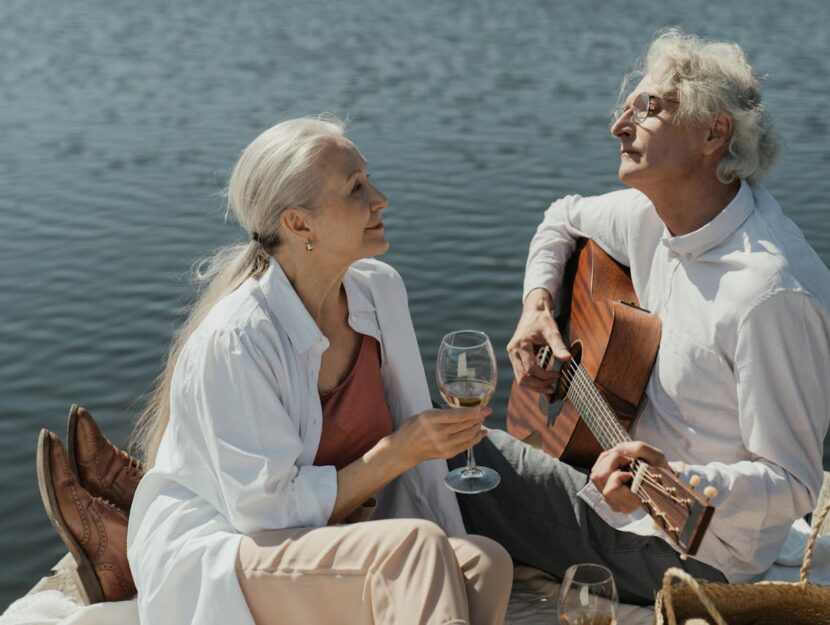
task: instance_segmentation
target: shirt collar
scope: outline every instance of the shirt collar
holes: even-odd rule
[[[712,220],[700,228],[690,233],[679,236],[671,236],[667,231],[661,242],[670,250],[693,259],[710,250],[722,242],[736,230],[748,218],[755,208],[755,203],[750,186],[745,180],[741,180],[740,189],[731,202]]]
[[[375,308],[371,300],[366,295],[355,279],[351,274],[352,269],[350,268],[345,275],[343,282],[347,295],[349,314],[354,315],[361,313],[365,313],[374,312]]]
[[[269,260],[269,267],[259,280],[260,286],[270,307],[285,330],[293,346],[299,353],[303,353],[316,344],[320,344],[323,350],[329,346],[329,341],[322,333],[292,286],[279,262],[272,255]],[[351,275],[349,269],[345,275],[343,283],[346,291],[350,316],[375,311],[374,306]]]

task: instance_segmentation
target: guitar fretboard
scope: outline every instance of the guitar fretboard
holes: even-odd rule
[[[581,363],[577,366],[566,367],[564,371],[565,378],[568,382],[567,397],[572,403],[603,449],[608,450],[620,443],[632,440],[627,432],[620,424],[613,410],[597,388],[589,374]]]

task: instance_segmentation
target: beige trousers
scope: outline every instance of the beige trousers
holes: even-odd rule
[[[245,598],[257,625],[503,625],[512,583],[512,560],[498,543],[481,536],[450,538],[434,523],[416,519],[393,519],[319,528],[299,528],[259,532],[242,539],[237,558],[236,573]]]

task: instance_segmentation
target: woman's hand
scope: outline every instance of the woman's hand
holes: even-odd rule
[[[530,292],[524,303],[522,313],[514,334],[507,346],[508,355],[512,364],[516,380],[522,385],[539,392],[551,391],[551,387],[557,382],[559,376],[557,372],[541,368],[538,363],[535,348],[544,345],[550,346],[556,359],[569,360],[571,356],[564,343],[552,313],[552,298],[547,290],[540,288]]]
[[[406,419],[399,428],[391,436],[391,441],[408,466],[413,466],[425,460],[450,458],[478,443],[486,434],[486,430],[482,430],[484,419],[493,411],[489,408],[474,407],[454,409],[434,409],[426,410]]]
[[[426,460],[452,457],[480,441],[486,434],[482,427],[485,417],[492,413],[492,409],[476,407],[472,408],[437,410],[433,409],[427,410],[405,419],[398,429],[380,441],[361,457],[337,472],[337,498],[329,520],[330,524],[339,523],[359,505],[405,471]]]
[[[633,459],[642,459],[651,466],[669,468],[669,464],[661,451],[640,441],[633,441],[620,444],[609,450],[602,452],[591,469],[590,480],[607,501],[611,509],[617,512],[630,513],[642,506],[641,500],[630,491],[629,484],[633,478],[633,473],[627,470]]]

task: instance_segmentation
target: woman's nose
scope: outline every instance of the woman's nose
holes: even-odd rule
[[[379,211],[385,209],[388,205],[388,199],[378,188],[371,184],[372,194],[371,202],[372,210]]]

